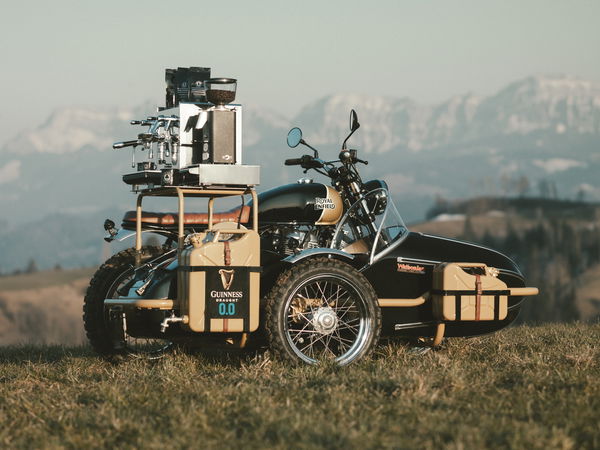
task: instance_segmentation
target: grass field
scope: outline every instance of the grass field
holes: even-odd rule
[[[48,344],[59,343],[65,345],[79,345],[86,341],[81,318],[83,298],[90,279],[95,269],[86,269],[43,271],[34,273],[0,277],[0,346],[26,343],[37,344]]]
[[[80,279],[90,279],[97,268],[87,268],[63,270],[49,270],[32,273],[7,276],[0,277],[0,292],[5,291],[10,291],[26,289],[37,289],[67,284]]]
[[[36,347],[0,347],[0,447],[103,448],[316,448],[442,448],[461,449],[496,448],[600,448],[600,355],[599,350],[600,324],[569,324],[514,328],[483,338],[450,340],[439,350],[418,356],[401,343],[382,343],[374,357],[349,367],[294,367],[270,360],[268,354],[212,359],[197,355],[175,354],[154,363],[128,360],[117,364],[99,359],[86,348]]]

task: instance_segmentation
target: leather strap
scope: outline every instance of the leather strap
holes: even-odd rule
[[[478,321],[480,320],[481,306],[482,285],[481,280],[481,276],[479,275],[475,275],[476,279],[476,305],[475,320]]]
[[[229,241],[225,241],[223,242],[224,246],[224,262],[226,266],[230,266],[231,264],[231,251]],[[223,332],[228,332],[228,319],[223,319]]]
[[[228,241],[225,241],[223,242],[224,246],[224,262],[226,266],[230,266],[231,264],[231,253],[230,246]]]

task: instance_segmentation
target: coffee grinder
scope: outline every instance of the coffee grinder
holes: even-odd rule
[[[206,99],[215,106],[207,110],[207,120],[202,129],[202,160],[199,162],[203,164],[209,163],[218,164],[236,164],[236,113],[234,109],[228,108],[225,106],[235,101],[237,84],[237,80],[230,78],[212,78],[205,81],[206,91]]]

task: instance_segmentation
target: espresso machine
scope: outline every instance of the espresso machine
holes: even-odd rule
[[[211,78],[210,68],[192,67],[166,70],[166,106],[157,108],[156,113],[141,120],[134,120],[129,123],[147,127],[146,131],[138,134],[137,140],[118,142],[112,146],[116,149],[132,147],[132,167],[137,171],[123,175],[124,182],[132,186],[134,191],[161,186],[257,185],[259,181],[259,166],[250,166],[242,164],[242,105],[234,104],[238,80],[231,78]]]

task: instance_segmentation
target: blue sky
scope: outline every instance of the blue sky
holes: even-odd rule
[[[196,65],[213,67],[213,75],[239,78],[238,99],[246,106],[269,107],[290,116],[307,103],[325,95],[340,92],[357,92],[410,97],[425,103],[439,102],[455,94],[470,92],[489,94],[511,81],[533,74],[571,74],[596,81],[600,81],[600,1],[497,1],[349,1],[208,1],[194,0],[129,2],[108,0],[93,2],[55,0],[51,2],[5,2],[0,17],[0,54],[2,65],[0,88],[0,131],[6,136],[39,124],[56,107],[75,105],[135,105],[149,99],[162,104],[164,68]]]

